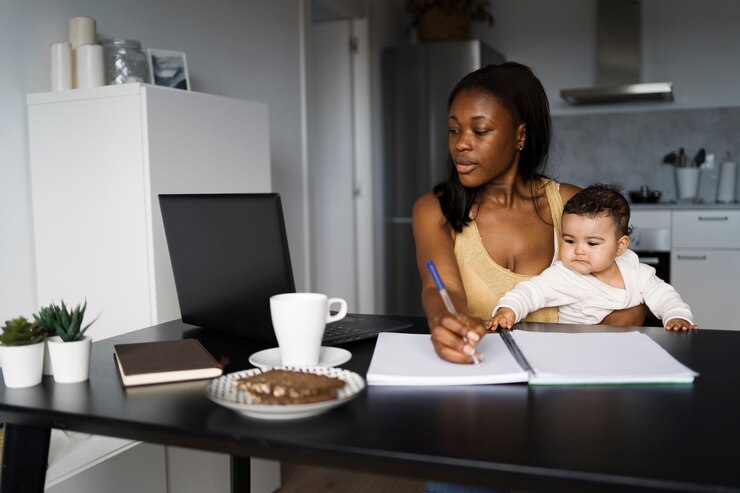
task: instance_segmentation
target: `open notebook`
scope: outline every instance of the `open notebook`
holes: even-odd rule
[[[609,333],[578,333],[532,332],[517,330],[488,334],[477,347],[485,356],[480,365],[450,363],[439,358],[435,353],[428,335],[393,333],[384,333],[379,335],[367,376],[368,385],[465,385],[527,382],[534,385],[603,384],[691,383],[698,374],[680,363],[648,336],[639,332]]]

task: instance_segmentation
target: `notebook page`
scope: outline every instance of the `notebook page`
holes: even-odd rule
[[[531,332],[516,330],[511,334],[535,373],[530,379],[530,384],[591,384],[614,383],[691,383],[697,374],[679,362],[648,336],[639,332],[609,333],[561,333]]]
[[[485,355],[478,368],[473,364],[454,364],[441,359],[434,351],[430,335],[395,333],[380,333],[367,374],[367,385],[461,385],[524,382],[528,381],[528,373],[519,366],[500,337],[495,334],[487,334],[478,345],[479,351]]]

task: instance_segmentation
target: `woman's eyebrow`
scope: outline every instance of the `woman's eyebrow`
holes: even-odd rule
[[[491,119],[487,116],[483,115],[476,115],[470,118],[473,120],[487,120]],[[449,115],[448,120],[454,120],[459,122],[459,120],[457,116],[453,115]]]

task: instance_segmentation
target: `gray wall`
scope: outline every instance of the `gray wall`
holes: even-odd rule
[[[550,173],[564,181],[582,185],[598,181],[622,183],[627,191],[646,185],[662,191],[667,200],[675,198],[674,169],[661,163],[664,155],[683,146],[691,156],[701,147],[716,155],[717,167],[713,170],[702,170],[699,193],[704,200],[713,201],[716,194],[719,162],[729,150],[735,157],[740,150],[740,60],[736,54],[740,43],[740,2],[733,0],[642,0],[642,82],[674,82],[675,101],[670,103],[638,103],[573,107],[561,100],[559,93],[562,88],[590,87],[595,82],[595,0],[496,0],[490,8],[497,21],[493,29],[476,23],[475,34],[513,60],[531,65],[540,78],[548,94],[554,123],[554,144]]]
[[[495,0],[490,9],[497,21],[493,28],[475,22],[474,34],[510,59],[530,65],[540,77],[548,94],[553,114],[578,114],[635,111],[639,112],[671,109],[740,106],[740,65],[736,50],[740,43],[740,2],[733,0],[642,0],[642,82],[673,81],[676,102],[667,105],[662,103],[574,108],[560,99],[559,90],[566,88],[587,87],[594,83],[595,67],[595,0]]]
[[[662,163],[663,157],[671,151],[677,152],[681,146],[691,158],[702,148],[715,155],[715,169],[701,169],[698,195],[706,202],[715,202],[720,163],[728,150],[736,161],[740,149],[740,107],[727,108],[691,109],[652,112],[579,115],[560,115],[553,118],[553,149],[549,174],[562,181],[582,186],[595,182],[621,183],[625,191],[638,190],[642,184],[663,193],[661,200],[673,200],[677,197],[673,167]]]
[[[139,40],[146,47],[186,51],[193,90],[235,98],[267,102],[269,106],[271,149],[274,189],[282,194],[297,284],[303,287],[306,265],[303,244],[307,226],[301,218],[304,207],[301,75],[301,2],[296,0],[212,0],[208,2],[167,0],[131,0],[124,2],[93,0],[0,0],[0,86],[0,253],[0,321],[22,314],[29,316],[37,307],[35,288],[25,100],[25,94],[49,90],[49,44],[67,39],[67,22],[71,16],[86,15],[96,19],[99,37],[125,37]],[[86,230],[75,234],[90,234]]]

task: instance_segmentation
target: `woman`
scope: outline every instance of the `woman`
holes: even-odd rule
[[[572,185],[557,183],[543,175],[549,151],[551,127],[548,101],[541,83],[527,66],[513,62],[491,65],[466,75],[453,89],[448,100],[449,116],[449,177],[431,192],[418,199],[413,210],[413,226],[418,265],[422,278],[422,301],[436,353],[443,359],[458,363],[472,363],[476,345],[485,332],[483,320],[488,320],[499,297],[518,283],[542,272],[556,257],[563,204],[580,189]],[[426,267],[428,259],[433,260],[458,313],[455,317],[448,312]],[[644,308],[636,308],[610,314],[603,322],[620,325],[641,325],[644,318]],[[557,322],[557,309],[549,308],[529,314],[527,321]]]

